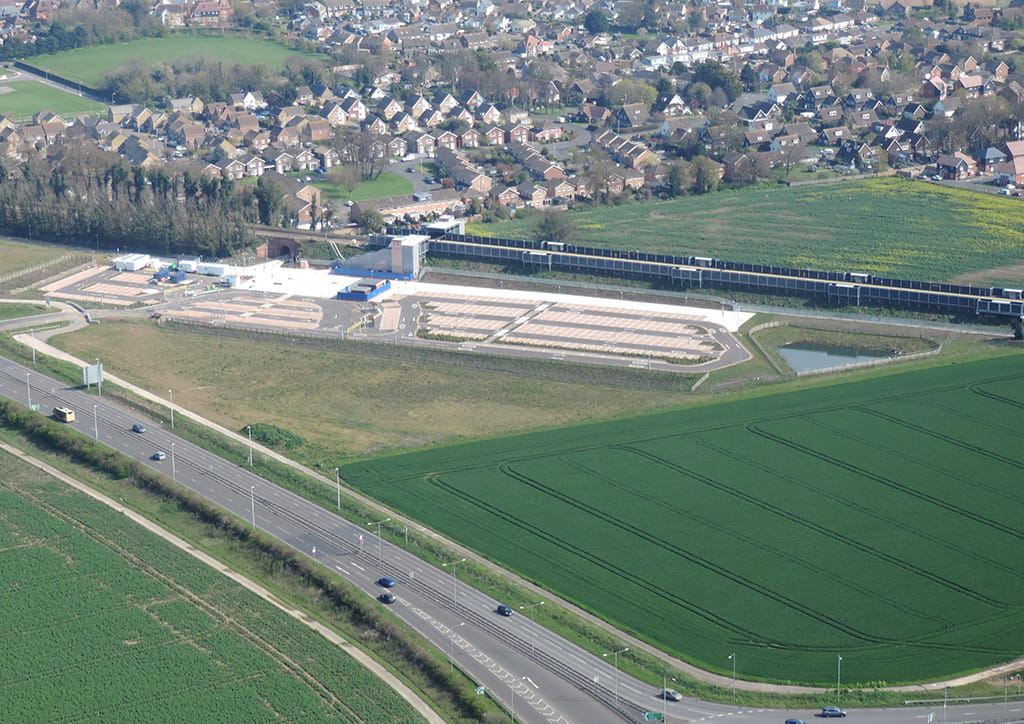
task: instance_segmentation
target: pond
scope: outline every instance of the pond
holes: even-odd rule
[[[807,343],[794,343],[779,348],[779,352],[790,367],[797,372],[826,369],[891,357],[893,353],[830,345]]]

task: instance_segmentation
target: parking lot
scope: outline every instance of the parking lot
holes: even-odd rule
[[[665,365],[694,369],[727,364],[746,358],[746,352],[730,334],[748,316],[725,311],[557,294],[402,282],[393,282],[391,291],[370,302],[345,302],[334,298],[338,291],[355,280],[320,269],[294,269],[271,263],[238,269],[239,287],[222,287],[215,278],[192,274],[181,284],[156,283],[151,271],[126,272],[106,267],[86,268],[42,288],[55,297],[103,307],[151,306],[163,319],[206,325],[221,325],[377,339],[410,344],[450,345],[463,351],[542,356],[608,363],[618,357],[622,364],[638,364],[637,360],[659,360]]]

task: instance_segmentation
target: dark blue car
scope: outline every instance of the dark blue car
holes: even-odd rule
[[[393,578],[389,577],[381,577],[377,582],[378,585],[385,588],[390,588],[395,586],[396,582]]]

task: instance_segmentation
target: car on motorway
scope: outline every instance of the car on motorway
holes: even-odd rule
[[[166,453],[163,451],[156,451],[152,456],[152,460],[161,461],[166,458]]]
[[[385,576],[377,580],[377,584],[382,587],[387,588],[391,588],[395,586],[396,582],[393,578]]]
[[[679,692],[673,689],[664,689],[662,692],[662,698],[669,701],[681,701],[683,697]]]
[[[510,617],[513,613],[513,609],[507,605],[502,604],[497,606],[496,611],[501,615],[506,617]]]
[[[795,718],[791,718],[786,720],[785,724],[806,724],[805,720]]]
[[[384,592],[377,597],[382,603],[389,604],[393,603],[396,599],[396,597],[393,593],[389,592]]]
[[[131,430],[136,433],[145,433],[146,429],[141,423],[136,423],[132,425]]]
[[[842,718],[847,716],[846,710],[835,706],[827,706],[822,709],[820,716],[824,718]]]

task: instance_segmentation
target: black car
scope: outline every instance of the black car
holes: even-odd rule
[[[395,595],[390,592],[384,592],[377,597],[382,603],[389,604],[393,603],[396,599]]]
[[[141,423],[136,423],[132,425],[131,430],[136,433],[145,433],[146,429]]]
[[[513,610],[510,606],[502,604],[498,606],[496,610],[499,614],[503,616],[508,617],[512,616]]]

